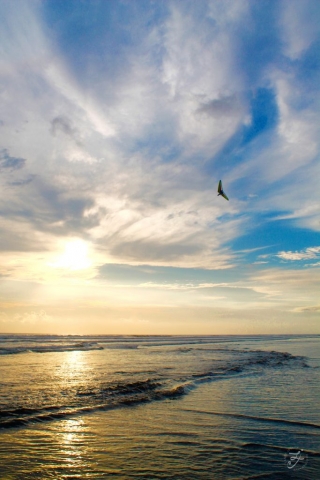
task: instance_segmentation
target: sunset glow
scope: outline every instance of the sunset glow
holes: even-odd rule
[[[97,334],[184,333],[319,333],[320,228],[319,163],[319,2],[310,1],[249,2],[245,1],[112,1],[84,2],[34,1],[0,2],[0,34],[3,47],[0,68],[1,89],[0,144],[0,332]],[[216,194],[220,179],[230,201]]]

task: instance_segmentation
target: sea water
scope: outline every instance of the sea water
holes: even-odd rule
[[[0,479],[181,479],[277,479],[296,478],[315,480],[320,479],[320,368],[319,336],[58,336],[0,335]]]

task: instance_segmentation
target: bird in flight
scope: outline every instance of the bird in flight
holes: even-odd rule
[[[225,193],[224,193],[221,180],[220,179],[218,186],[218,196],[220,195],[224,197],[225,199],[229,201],[229,199]]]

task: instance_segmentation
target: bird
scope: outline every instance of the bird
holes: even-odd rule
[[[222,185],[222,181],[220,180],[219,179],[218,188],[218,196],[222,195],[225,199],[229,201],[229,199],[225,193],[224,193]]]

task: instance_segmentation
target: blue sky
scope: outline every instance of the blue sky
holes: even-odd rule
[[[0,331],[70,333],[319,333],[320,202],[319,167],[320,3],[316,0],[199,0],[106,0],[38,0],[9,2],[0,0],[0,92],[2,108],[0,115],[0,286]],[[221,179],[230,201],[217,196],[217,183]]]

